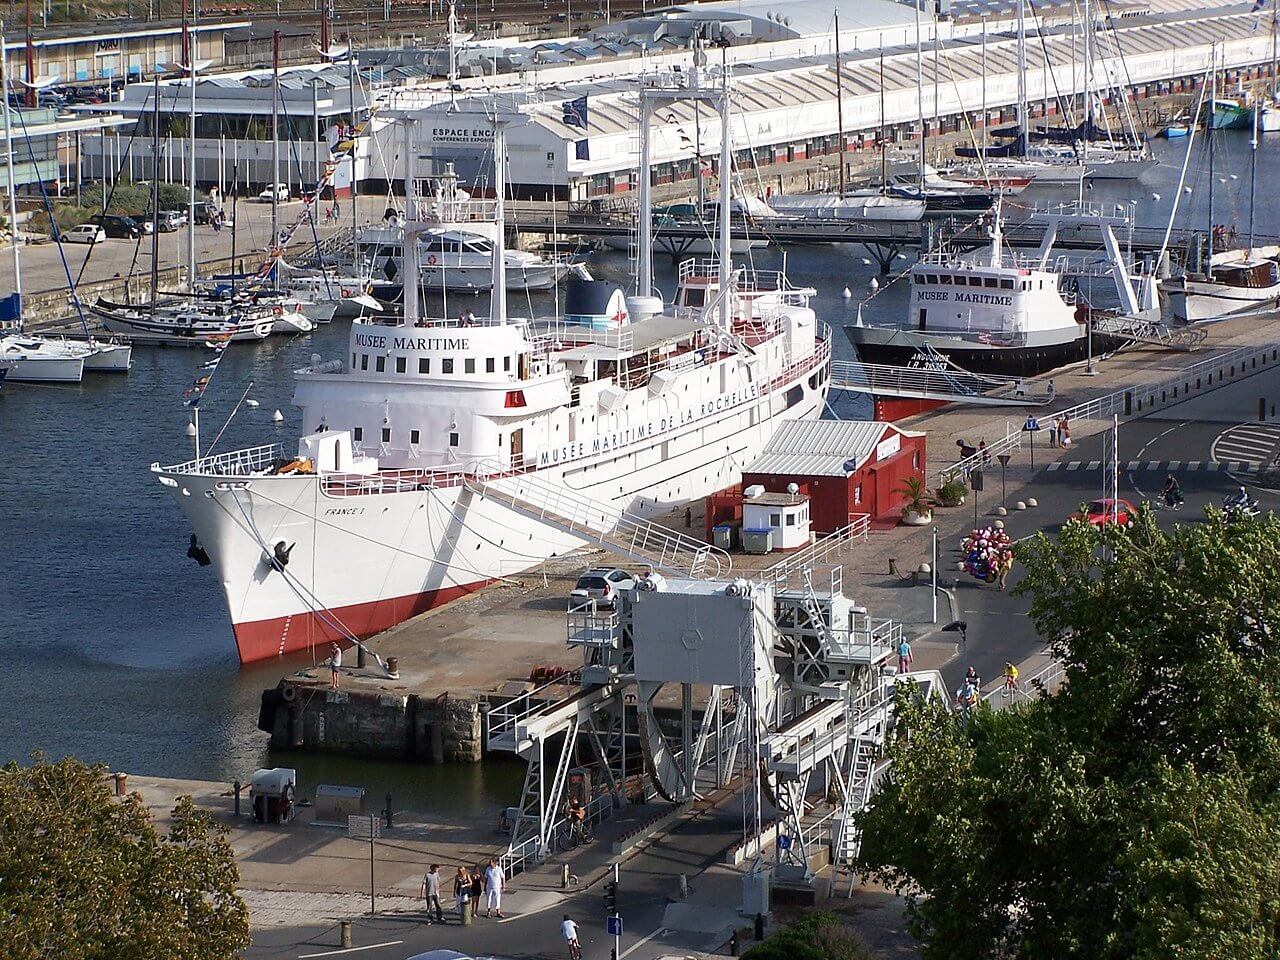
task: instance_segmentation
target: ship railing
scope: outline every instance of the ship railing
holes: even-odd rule
[[[527,322],[520,318],[497,318],[474,315],[467,311],[457,317],[420,317],[414,326],[407,326],[402,315],[374,315],[358,318],[352,322],[356,324],[383,327],[402,327],[406,329],[463,329],[484,327],[525,326]]]
[[[601,328],[557,321],[538,322],[532,341],[534,353],[543,356],[584,344],[598,345],[606,348],[625,352],[633,349],[634,333],[629,325]]]
[[[778,376],[773,379],[771,386],[776,386],[793,379],[806,371],[819,368],[827,363],[831,354],[831,340],[829,329],[819,320],[818,325],[819,338],[815,344],[814,350],[807,356],[797,361],[789,363]]]
[[[274,443],[203,457],[164,467],[154,464],[152,469],[160,472],[197,475],[248,476],[268,470],[286,457],[282,444]]]
[[[802,578],[804,572],[819,565],[854,541],[868,538],[871,518],[869,514],[852,514],[849,523],[806,547],[789,555],[784,559],[761,572],[756,579],[782,588]]]
[[[321,480],[321,491],[327,496],[340,497],[420,491],[427,489],[439,489],[462,486],[463,472],[460,466],[431,469],[392,469],[380,470],[372,474],[337,473],[323,473]]]

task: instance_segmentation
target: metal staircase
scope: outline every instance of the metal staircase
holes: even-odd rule
[[[850,867],[856,859],[860,849],[860,837],[854,822],[855,816],[865,809],[870,800],[876,779],[876,767],[877,745],[872,739],[857,737],[851,746],[852,759],[848,766],[848,775],[844,785],[844,799],[841,808],[839,829],[834,855],[837,862]]]
[[[670,574],[695,578],[717,578],[731,571],[731,560],[725,551],[661,525],[634,515],[619,507],[594,500],[561,484],[549,482],[529,473],[502,473],[499,468],[487,473],[482,466],[464,476],[464,484],[475,495],[493,500],[511,509],[636,562],[643,563]]]

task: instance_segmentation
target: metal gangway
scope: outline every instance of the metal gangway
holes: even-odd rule
[[[943,401],[989,406],[1039,406],[1052,402],[1055,396],[1052,384],[1042,384],[1019,378],[975,374],[950,364],[913,367],[834,360],[831,364],[831,389],[881,396]]]
[[[1176,351],[1191,352],[1201,346],[1208,338],[1208,331],[1199,327],[1173,327],[1159,319],[1151,319],[1138,315],[1098,316],[1092,319],[1093,332],[1122,338],[1131,342],[1154,346]]]
[[[701,578],[727,576],[732,566],[730,556],[723,550],[636,515],[621,507],[597,501],[565,486],[545,480],[530,472],[512,472],[498,464],[486,461],[478,464],[464,475],[463,483],[474,495],[496,501],[515,511],[634,561],[674,575]]]

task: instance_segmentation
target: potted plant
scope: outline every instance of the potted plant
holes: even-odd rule
[[[907,525],[926,525],[932,521],[932,513],[923,478],[915,476],[905,478],[903,482],[894,492],[905,498],[905,502],[902,510],[902,522]]]
[[[955,474],[944,475],[942,484],[934,492],[934,500],[937,505],[944,507],[956,507],[964,504],[968,491],[967,485]]]

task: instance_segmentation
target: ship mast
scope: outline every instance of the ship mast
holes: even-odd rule
[[[718,256],[722,304],[720,321],[727,331],[732,325],[730,302],[732,278],[731,245],[731,221],[730,214],[733,149],[731,126],[729,70],[726,57],[722,57],[721,94],[720,104],[721,120],[720,170],[718,225],[719,232]]]
[[[10,245],[13,261],[15,291],[18,295],[19,312],[18,325],[21,330],[21,296],[22,292],[16,202],[16,197],[11,116],[11,105],[9,97],[9,78],[6,47],[0,39],[0,87],[3,93],[4,103],[4,128],[8,193],[8,212],[11,241]],[[0,23],[0,38],[3,36],[3,25]]]
[[[834,46],[837,99],[838,157],[839,171],[838,176],[839,193],[842,198],[845,191],[845,137],[844,130],[842,68],[840,50],[840,35],[839,12],[837,8],[834,12]]]
[[[1027,112],[1026,64],[1025,0],[1016,0],[1017,40],[1017,122],[1019,142],[1019,148],[1023,157],[1027,157],[1028,135]]]
[[[495,115],[493,122],[493,155],[495,196],[494,207],[495,236],[493,241],[492,266],[492,283],[490,317],[492,322],[505,323],[507,314],[505,260],[504,196],[506,187],[505,123]]]

